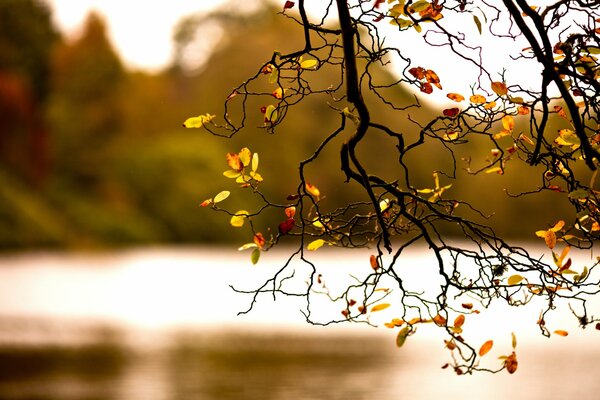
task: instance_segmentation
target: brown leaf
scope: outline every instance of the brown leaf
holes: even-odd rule
[[[427,94],[431,94],[433,91],[432,85],[430,83],[426,82],[421,84],[420,91]]]
[[[425,78],[427,82],[435,86],[439,89],[440,89],[441,91],[442,87],[440,83],[440,79],[436,73],[432,70],[426,70],[425,74]]]
[[[544,239],[546,244],[549,249],[553,249],[556,246],[557,240],[555,232],[551,230],[545,231],[545,235]]]
[[[462,306],[464,308],[470,310],[473,308],[473,304],[471,303],[463,303]]]
[[[441,326],[445,326],[447,321],[444,317],[438,314],[434,317],[433,316],[433,321],[436,325]]]
[[[506,358],[504,364],[507,370],[510,374],[512,374],[517,371],[518,363],[515,352],[512,352],[512,354]]]
[[[499,96],[503,96],[507,94],[508,90],[508,89],[505,83],[501,82],[492,82],[491,85],[491,89]]]

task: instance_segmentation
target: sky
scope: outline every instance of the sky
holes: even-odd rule
[[[186,15],[204,11],[209,11],[223,4],[227,0],[148,0],[144,1],[136,0],[46,0],[52,8],[54,21],[61,31],[67,34],[77,34],[89,12],[94,10],[105,16],[111,41],[127,65],[132,68],[138,69],[157,70],[167,65],[172,55],[172,36],[173,30],[179,20]]]

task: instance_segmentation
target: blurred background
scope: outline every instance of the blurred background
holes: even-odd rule
[[[236,317],[250,299],[233,293],[228,285],[252,287],[285,261],[285,251],[261,262],[262,269],[249,269],[247,255],[236,255],[235,248],[248,240],[248,232],[232,229],[224,215],[197,207],[201,201],[234,186],[220,175],[227,167],[224,155],[246,146],[260,154],[265,193],[281,203],[297,186],[297,162],[310,155],[325,133],[335,128],[338,116],[315,98],[296,108],[275,136],[252,126],[229,141],[180,127],[187,117],[208,113],[220,115],[225,98],[235,86],[254,74],[273,51],[297,49],[303,38],[293,23],[277,14],[284,5],[279,1],[156,1],[149,5],[134,1],[0,0],[0,250],[0,399],[337,399],[438,398],[444,394],[465,395],[465,383],[448,371],[437,370],[447,359],[439,340],[418,342],[401,353],[395,351],[393,334],[374,330],[306,327],[296,302],[287,299],[265,300],[247,317]],[[574,346],[575,334],[566,350],[552,350],[533,340],[527,346],[531,360],[520,377],[469,377],[469,396],[484,398],[533,398],[574,393],[583,398],[600,388],[594,383],[560,386],[560,382],[575,381],[598,353],[597,346]],[[455,196],[478,200],[500,233],[524,241],[565,213],[565,205],[548,196],[507,201],[504,189],[526,190],[536,183],[523,180],[517,167],[510,173],[454,182]],[[430,188],[433,170],[452,162],[442,149],[429,148],[427,156],[411,159],[416,182]],[[335,150],[311,171],[313,182],[325,193],[342,181]],[[374,169],[388,170],[381,160],[388,144],[376,139],[363,155]],[[363,195],[351,188],[334,192],[330,206]],[[530,392],[510,392],[511,382],[528,382]],[[400,99],[413,96],[407,88],[396,88],[390,95]],[[228,206],[243,208],[249,199],[231,197]],[[337,75],[315,77],[315,83],[326,87]],[[363,268],[362,262],[347,260],[344,271]],[[426,105],[413,115],[429,116],[435,106]],[[398,116],[377,110],[382,121],[393,121]],[[330,252],[325,264],[340,263],[336,255]],[[274,227],[280,217],[260,222]],[[463,154],[490,149],[469,147]],[[548,376],[561,376],[551,385]]]

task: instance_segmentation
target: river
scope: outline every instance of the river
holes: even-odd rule
[[[401,350],[394,346],[394,332],[386,328],[366,328],[348,325],[320,327],[306,325],[297,299],[262,297],[251,314],[236,316],[249,305],[247,297],[233,292],[229,285],[247,289],[274,270],[282,259],[265,257],[256,267],[250,264],[247,254],[219,248],[149,248],[101,253],[26,253],[0,256],[0,399],[37,400],[105,399],[109,400],[234,399],[247,400],[292,399],[373,399],[382,400],[460,398],[487,399],[595,399],[600,391],[600,381],[594,378],[600,367],[600,332],[590,329],[583,331],[570,329],[569,337],[542,338],[524,316],[532,309],[492,316],[499,323],[498,346],[502,346],[503,329],[518,331],[519,370],[512,376],[506,373],[460,376],[439,367],[450,360],[442,342],[425,330],[411,337]],[[356,257],[344,259],[331,252],[325,263],[345,266],[336,273],[359,268]],[[510,350],[508,337],[503,344]]]

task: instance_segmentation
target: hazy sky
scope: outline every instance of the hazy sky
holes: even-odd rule
[[[136,68],[158,69],[166,65],[170,60],[172,48],[172,30],[181,17],[200,11],[205,11],[223,4],[226,0],[65,0],[46,0],[52,7],[54,20],[63,32],[68,34],[77,33],[88,12],[95,10],[102,14],[106,17],[110,37],[114,45],[127,65]]]

